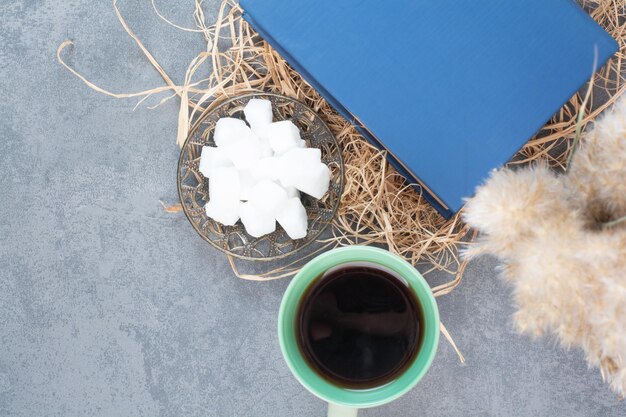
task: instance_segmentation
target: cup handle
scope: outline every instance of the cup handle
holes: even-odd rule
[[[357,417],[358,408],[349,407],[332,403],[328,403],[328,410],[327,417]]]

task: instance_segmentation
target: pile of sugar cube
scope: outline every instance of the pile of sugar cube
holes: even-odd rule
[[[240,218],[247,232],[255,238],[275,231],[277,221],[291,239],[305,238],[307,231],[307,213],[300,199],[300,191],[320,200],[329,188],[330,170],[321,160],[321,150],[314,148],[307,148],[298,128],[291,120],[273,122],[271,101],[251,98],[244,108],[244,114],[248,124],[243,120],[227,117],[219,119],[214,129],[214,141],[217,147],[203,146],[198,170],[209,180],[209,202],[205,205],[206,215],[225,225],[234,225]]]

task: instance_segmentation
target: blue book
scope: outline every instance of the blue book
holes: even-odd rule
[[[598,68],[618,49],[617,43],[572,0],[483,0],[479,1],[449,0],[397,0],[390,2],[371,0],[240,0],[245,19],[312,85],[374,145],[387,150],[391,164],[418,187],[425,198],[447,219],[463,205],[463,198],[470,196],[491,170],[508,161],[592,75],[595,48],[598,53]]]

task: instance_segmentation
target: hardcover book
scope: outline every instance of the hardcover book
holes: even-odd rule
[[[422,192],[424,197],[446,218],[462,207],[464,198],[469,197],[490,171],[508,161],[591,76],[597,50],[598,68],[617,50],[617,43],[572,0],[452,1],[397,0],[392,2],[359,0],[240,0],[245,19],[339,112],[376,146],[387,150],[390,163]]]

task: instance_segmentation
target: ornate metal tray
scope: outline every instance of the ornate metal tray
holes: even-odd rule
[[[329,226],[337,210],[343,190],[344,168],[340,146],[324,121],[311,109],[297,100],[281,95],[265,93],[253,93],[231,98],[215,108],[202,114],[192,128],[181,151],[178,166],[178,190],[183,210],[190,223],[202,238],[218,249],[235,257],[250,260],[272,260],[290,255],[310,244]],[[251,237],[240,222],[232,226],[225,226],[213,220],[206,215],[204,207],[209,198],[209,182],[198,170],[200,155],[203,146],[214,146],[213,133],[216,122],[223,117],[232,117],[244,119],[243,108],[251,98],[261,98],[271,100],[275,121],[290,119],[298,126],[307,146],[321,149],[322,161],[328,165],[331,171],[330,187],[328,192],[321,201],[302,193],[301,199],[308,216],[308,228],[307,235],[304,239],[291,240],[278,223],[276,232],[257,238]]]

